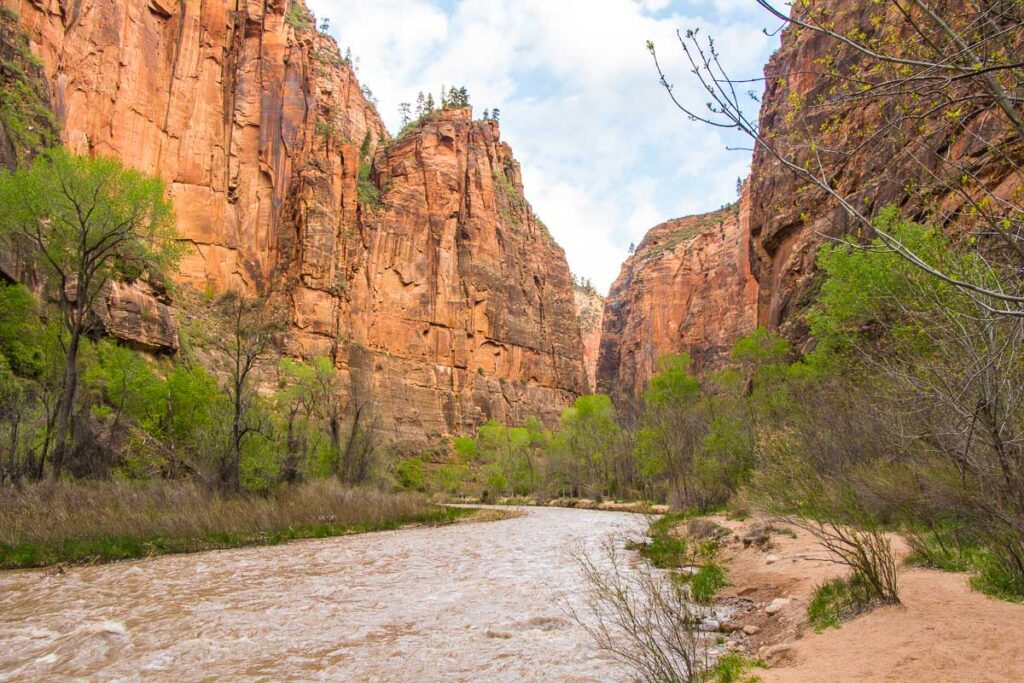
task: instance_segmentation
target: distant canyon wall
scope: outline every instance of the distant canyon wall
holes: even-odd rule
[[[757,284],[750,271],[748,220],[748,205],[745,201],[708,214],[669,221],[650,230],[626,262],[611,289],[606,304],[597,372],[597,390],[611,395],[621,410],[635,411],[638,398],[657,369],[660,357],[683,352],[691,354],[698,372],[719,366],[727,357],[735,340],[753,330],[756,324]]]
[[[672,221],[651,230],[624,266],[607,299],[598,370],[598,390],[612,395],[621,408],[632,410],[664,353],[690,352],[698,371],[721,364],[735,340],[758,325],[785,334],[801,353],[813,348],[805,315],[816,299],[822,281],[815,264],[820,246],[829,240],[853,234],[868,237],[837,202],[821,190],[799,179],[763,146],[757,146],[739,208]],[[868,65],[861,55],[823,35],[790,26],[782,32],[780,47],[764,68],[765,84],[759,123],[760,133],[776,150],[801,165],[816,163],[808,135],[830,149],[848,151],[834,167],[833,186],[869,218],[889,204],[898,206],[905,217],[940,227],[956,238],[972,218],[968,197],[938,180],[955,163],[1001,198],[1019,197],[1024,190],[1024,151],[1011,129],[990,110],[965,108],[959,126],[949,126],[945,108],[921,117],[912,117],[889,131],[884,127],[895,118],[885,102],[853,98],[838,104],[836,78],[821,76],[827,65],[851,74]],[[817,0],[794,4],[793,12],[825,11],[835,31],[869,38],[893,29],[908,32],[906,21],[895,5]],[[935,7],[953,17],[961,5],[953,0],[939,0]],[[993,161],[992,149],[998,147],[1004,159]],[[897,49],[901,42],[897,36],[886,49]],[[680,125],[698,125],[681,118]]]

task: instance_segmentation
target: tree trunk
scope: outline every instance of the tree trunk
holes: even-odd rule
[[[226,454],[222,461],[220,475],[221,484],[224,490],[233,493],[240,492],[240,473],[241,445],[243,437],[241,394],[240,383],[236,383],[233,420],[232,427],[232,442],[230,452]]]
[[[77,357],[80,345],[81,335],[81,324],[76,324],[72,330],[71,337],[67,350],[61,396],[56,414],[55,435],[51,460],[51,477],[55,480],[59,478],[64,467],[68,441],[72,428],[72,419],[78,376]]]

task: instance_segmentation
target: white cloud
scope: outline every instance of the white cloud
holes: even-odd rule
[[[515,0],[308,0],[318,16],[330,15],[333,33],[361,59],[360,77],[380,99],[380,111],[392,129],[398,128],[398,103],[413,100],[419,90],[438,92],[442,84],[466,85],[478,110],[500,106],[504,138],[512,144],[523,166],[527,196],[566,251],[572,269],[604,290],[617,275],[630,242],[639,242],[646,230],[663,221],[690,212],[710,211],[734,198],[736,177],[746,175],[747,155],[725,151],[726,137],[690,121],[674,107],[659,84],[645,42],[652,39],[677,86],[676,94],[692,106],[702,105],[701,93],[684,79],[687,72],[674,31],[694,27],[714,36],[725,61],[737,73],[758,75],[774,41],[761,34],[767,15],[735,10],[736,0]]]

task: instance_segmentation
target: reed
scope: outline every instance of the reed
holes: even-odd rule
[[[283,488],[271,497],[223,496],[191,481],[138,481],[54,482],[0,490],[0,569],[48,566],[61,563],[105,562],[161,554],[279,543],[294,539],[325,537],[357,532],[391,529],[412,524],[446,524],[471,514],[472,510],[438,507],[419,494],[382,492],[374,489],[346,487],[333,480],[319,480]]]

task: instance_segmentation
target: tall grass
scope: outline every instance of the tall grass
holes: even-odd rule
[[[467,515],[468,511],[434,506],[421,495],[348,488],[330,479],[283,488],[273,497],[225,497],[190,481],[45,483],[0,491],[0,568],[34,567],[66,562],[109,561],[165,553],[278,543],[297,538],[324,537],[354,532],[393,528],[410,523],[446,523]]]

